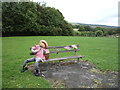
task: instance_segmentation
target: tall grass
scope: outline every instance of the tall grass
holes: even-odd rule
[[[35,44],[38,44],[39,40],[41,40],[43,39],[47,41],[50,47],[51,46],[62,46],[76,44],[80,45],[79,49],[81,50],[77,52],[78,55],[82,55],[86,57],[82,59],[85,60],[87,60],[95,64],[96,66],[96,68],[103,70],[112,70],[117,71],[118,69],[118,39],[116,38],[95,37],[81,37],[63,36],[30,36],[26,37],[3,37],[2,40],[2,66],[3,88],[49,88],[51,87],[50,83],[46,80],[45,79],[36,77],[32,75],[31,74],[29,71],[24,73],[20,73],[21,68],[22,70],[22,65],[25,59],[33,57],[29,55],[30,50],[28,49]],[[61,57],[66,56],[73,55],[72,51],[71,53],[67,54],[67,53],[60,54]],[[55,58],[54,54],[51,54],[50,58]]]

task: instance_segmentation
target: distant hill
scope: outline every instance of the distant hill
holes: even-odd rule
[[[108,28],[117,28],[119,26],[112,26],[104,25],[94,24],[90,24],[80,23],[74,22],[70,22],[70,24],[74,25],[78,25],[91,26],[93,28],[99,27]]]

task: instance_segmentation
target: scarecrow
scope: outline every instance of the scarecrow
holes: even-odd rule
[[[35,65],[35,75],[38,76],[41,74],[41,70],[40,72],[39,67],[40,62],[44,62],[45,59],[46,61],[49,57],[49,50],[45,48],[49,47],[48,46],[48,43],[44,40],[40,40],[39,44],[38,45],[34,45],[31,49],[30,47],[31,52],[30,55],[34,55],[35,56],[26,60],[25,61],[23,64],[23,69],[20,71],[23,72],[29,68],[25,66],[27,65],[26,64],[30,62],[35,62],[34,67]]]

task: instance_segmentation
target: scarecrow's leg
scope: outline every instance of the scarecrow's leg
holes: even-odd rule
[[[26,62],[23,63],[23,67],[25,67],[27,63],[35,61],[35,60],[34,56],[33,58],[30,58],[24,61]]]
[[[42,60],[43,59],[37,58],[36,57],[35,65],[35,69],[36,73],[37,73],[41,72],[39,70],[39,65]]]
[[[23,64],[23,69],[20,71],[23,72],[28,69],[27,68],[27,66],[25,69],[25,67],[27,63],[35,61],[35,58],[34,57],[26,60],[25,61]]]

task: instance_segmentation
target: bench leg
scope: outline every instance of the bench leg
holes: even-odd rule
[[[80,58],[79,59],[78,57],[77,62],[79,62]]]
[[[60,65],[60,59],[58,65],[59,67]]]
[[[62,65],[60,63],[64,61],[63,60],[59,60],[59,67],[60,66]]]

